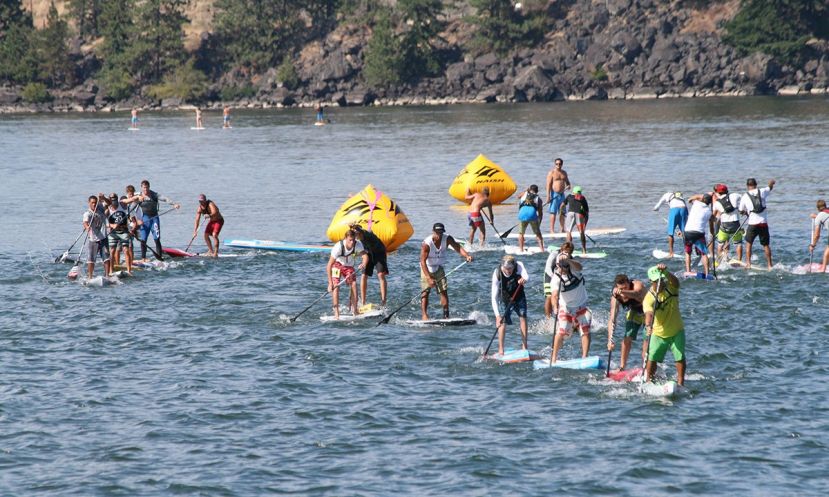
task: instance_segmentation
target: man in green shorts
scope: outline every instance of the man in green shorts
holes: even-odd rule
[[[449,247],[468,262],[472,261],[473,257],[462,247],[458,244],[452,236],[445,233],[445,227],[441,222],[433,225],[432,235],[426,238],[421,245],[420,259],[421,283],[421,302],[422,320],[428,320],[428,313],[429,295],[432,288],[436,290],[440,298],[441,305],[443,309],[443,318],[449,318],[449,307],[448,288],[444,268],[447,258]]]
[[[647,347],[648,353],[646,368],[646,381],[651,381],[655,372],[657,364],[663,361],[666,354],[670,348],[676,362],[677,376],[677,384],[683,386],[684,382],[686,366],[685,351],[685,337],[684,326],[679,307],[679,280],[671,273],[667,271],[664,263],[650,268],[648,272],[648,277],[651,282],[651,286],[643,301],[643,306],[648,343]]]
[[[620,274],[615,277],[610,303],[610,314],[608,320],[608,342],[607,347],[609,351],[615,349],[615,343],[613,337],[616,326],[616,321],[620,306],[627,309],[625,319],[624,336],[621,348],[621,360],[619,370],[621,371],[625,369],[633,341],[637,338],[639,332],[644,326],[644,320],[643,299],[647,293],[647,289],[641,280],[631,280],[626,274]],[[643,345],[642,357],[645,358],[646,352]]]

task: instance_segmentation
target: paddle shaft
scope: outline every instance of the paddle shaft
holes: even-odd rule
[[[55,262],[62,262],[65,258],[69,256],[69,252],[73,249],[75,245],[78,241],[84,234],[87,230],[83,229],[82,230],[76,238],[74,242],[70,245],[70,247],[66,250],[59,256],[55,259]]]
[[[431,287],[423,290],[417,295],[410,299],[390,313],[390,314],[378,322],[376,326],[380,326],[382,324],[387,324],[392,316],[408,305],[416,299],[421,298],[431,289]],[[447,273],[444,274],[444,276],[435,282],[436,286],[439,281],[447,278],[448,276],[456,271],[466,264],[468,263],[465,261],[454,268]]]
[[[561,291],[563,280],[560,273],[558,276],[559,282],[556,297],[557,300],[555,308],[555,313],[551,345],[550,364],[552,367],[555,348],[554,348],[557,331],[557,326],[560,303],[561,295]]]
[[[520,284],[511,297],[506,309],[505,313],[509,313],[511,305],[514,303],[515,299],[522,288],[524,283]],[[496,327],[494,332],[484,353],[483,357],[487,356],[493,342],[498,333],[498,331],[500,328],[500,324],[496,326]]]
[[[812,269],[814,246],[812,246],[812,242],[814,241],[815,219],[811,219],[810,228],[810,235],[809,239],[810,243],[809,250],[810,254],[809,255],[809,273],[812,273]]]
[[[80,264],[81,259],[84,248],[86,248],[89,235],[89,230],[85,229],[86,236],[85,237],[75,262],[70,270],[68,274],[70,274],[77,269]]]
[[[486,213],[482,210],[481,209],[481,214],[485,217],[491,226],[496,235],[498,235],[499,239],[502,243],[502,244],[506,245],[504,238],[507,234],[504,235],[500,234],[494,224],[494,223],[490,217],[486,215]],[[510,232],[512,228],[511,227]]]
[[[332,290],[326,290],[321,296],[316,299],[304,309],[299,313],[295,316],[289,319],[290,322],[294,322],[296,319],[309,310],[317,303],[325,297],[330,293],[348,280],[348,278],[343,278],[339,283],[332,288]],[[355,278],[359,274],[359,270],[354,273]]]
[[[645,347],[645,353],[643,359],[643,363],[640,383],[644,384],[646,380],[646,376],[648,375],[647,369],[647,363],[650,346],[650,339],[651,337],[646,327],[644,339],[647,343]],[[662,278],[661,277],[657,283],[657,288],[654,297],[654,306],[653,317],[651,323],[651,331],[653,327],[658,307],[660,305],[659,300],[659,294],[661,291]]]
[[[745,220],[741,224],[737,231],[729,235],[722,248],[723,252],[726,253],[729,248],[731,241],[736,234],[740,232],[748,221],[749,217],[747,216]],[[717,256],[717,260],[721,263],[720,258]]]
[[[185,249],[185,252],[189,252],[189,250],[192,244],[195,239],[202,220],[202,216],[199,216],[199,220],[198,220],[196,228],[192,237],[190,241]]]
[[[609,337],[612,342],[612,331],[615,331],[617,318],[618,318],[618,303],[612,302],[610,311],[613,317],[612,323],[608,323],[609,328],[612,324],[613,329],[611,332],[609,329]],[[606,368],[606,377],[609,377],[610,371],[610,365],[612,357],[612,349],[608,349],[608,356]],[[611,298],[614,299],[616,298],[611,290]],[[613,314],[614,309],[617,311]]]

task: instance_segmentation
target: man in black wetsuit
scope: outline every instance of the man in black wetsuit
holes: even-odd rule
[[[366,305],[366,298],[368,277],[372,276],[376,268],[380,289],[381,306],[386,306],[387,290],[387,282],[386,277],[389,273],[386,248],[382,241],[372,232],[363,229],[359,224],[355,223],[350,226],[356,233],[357,239],[361,241],[369,256],[369,261],[361,277],[360,293],[361,305]]]

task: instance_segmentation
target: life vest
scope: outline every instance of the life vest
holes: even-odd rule
[[[580,194],[574,194],[567,197],[567,212],[571,212],[577,214],[585,214],[584,205],[583,201],[585,197]]]
[[[536,200],[537,196],[532,193],[528,193],[519,204],[518,220],[524,222],[533,221],[538,219]]]
[[[524,295],[523,286],[517,294],[515,293],[519,286],[518,281],[521,277],[518,271],[517,264],[515,269],[510,276],[504,275],[500,268],[497,269],[498,273],[498,278],[500,289],[501,299],[505,304],[509,304],[514,294],[515,294],[515,301],[520,300]]]
[[[757,191],[757,195],[752,195],[751,193],[747,193],[752,203],[752,212],[759,214],[763,212],[767,207],[763,204],[759,189],[755,191]]]
[[[558,274],[561,284],[561,292],[564,293],[572,290],[576,288],[581,284],[585,282],[584,276],[575,277],[569,269],[567,269],[566,272],[567,277],[565,279],[565,272],[561,270]],[[556,265],[561,254],[561,253],[560,250],[555,260]]]
[[[350,252],[347,252],[344,243],[344,239],[339,242],[340,246],[340,256],[348,263],[348,258],[354,255],[356,250],[356,240]],[[353,260],[351,264],[353,265]],[[353,258],[356,260],[356,257]]]
[[[718,201],[723,209],[724,213],[729,214],[737,209],[734,207],[730,200],[730,194],[726,194],[718,200]]]
[[[139,202],[139,206],[145,216],[154,217],[158,215],[158,196],[155,192],[150,190],[148,195],[149,199]]]
[[[662,290],[668,295],[664,300],[660,301],[657,291],[655,293],[653,289],[650,289],[648,293],[650,293],[654,298],[654,312],[659,310],[672,298],[676,298],[678,295],[671,292],[668,288],[667,283]]]

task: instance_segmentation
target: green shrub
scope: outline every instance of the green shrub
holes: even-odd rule
[[[43,103],[52,100],[52,98],[47,89],[45,84],[37,82],[30,82],[24,86],[22,93],[22,98],[25,102],[32,103]]]
[[[608,81],[608,74],[601,63],[591,72],[591,78],[595,81]]]
[[[300,80],[293,63],[292,62],[290,56],[286,55],[283,59],[282,63],[278,66],[276,74],[278,81],[282,82],[283,86],[292,90],[298,87]]]
[[[150,86],[148,90],[148,94],[155,99],[162,99],[174,97],[190,102],[198,101],[204,98],[208,85],[208,81],[206,75],[194,67],[194,60],[190,59],[188,62],[176,69],[172,74],[168,74],[160,84]]]
[[[390,16],[386,11],[378,15],[373,34],[366,47],[364,64],[362,72],[363,77],[369,86],[379,87],[400,83],[403,66],[403,61],[398,40],[394,35]]]
[[[223,87],[220,92],[220,97],[222,101],[231,101],[246,98],[253,98],[256,94],[256,89],[250,85],[244,86],[231,86]]]
[[[116,67],[110,67],[103,70],[100,77],[104,92],[105,97],[110,100],[117,101],[128,99],[133,94],[134,88],[132,79],[126,70]]]

